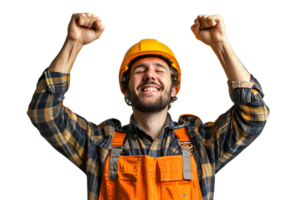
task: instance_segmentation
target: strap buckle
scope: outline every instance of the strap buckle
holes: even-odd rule
[[[110,145],[109,149],[115,148],[120,148],[120,150],[123,150],[123,146],[115,145]],[[111,147],[112,147],[113,148],[111,148]]]
[[[178,144],[182,152],[182,146],[188,144],[191,146],[189,147],[191,151],[192,148],[194,150],[190,153],[192,153],[191,156],[193,156],[196,151],[196,149],[194,145],[190,142],[179,142],[179,140],[177,140],[178,142]]]

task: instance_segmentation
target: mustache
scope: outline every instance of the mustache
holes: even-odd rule
[[[155,85],[161,90],[163,89],[162,86],[161,86],[154,82],[147,82],[143,84],[139,87],[139,89],[148,84]]]

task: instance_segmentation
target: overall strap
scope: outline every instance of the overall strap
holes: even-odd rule
[[[118,161],[120,154],[122,150],[123,142],[127,133],[115,131],[113,135],[112,141],[109,149],[111,150],[110,158],[109,163],[109,179],[112,180],[117,180],[118,178],[118,173],[117,175],[118,169]]]
[[[192,180],[191,169],[191,155],[190,153],[191,149],[195,150],[195,148],[190,141],[189,135],[187,129],[184,127],[174,130],[174,132],[177,137],[179,146],[180,146],[182,152],[183,166],[183,178],[186,180]],[[185,145],[189,145],[189,147],[183,146]]]
[[[194,146],[191,144],[190,140],[189,135],[186,128],[182,126],[182,128],[174,130],[175,135],[178,139],[178,143],[180,147],[182,152],[183,166],[183,176],[185,180],[192,180],[191,171],[191,164],[190,155],[191,149],[195,150]],[[127,133],[115,131],[113,137],[112,142],[110,146],[110,151],[111,151],[109,163],[109,179],[112,180],[117,180],[118,178],[117,171],[118,173],[118,161],[120,154],[122,150],[123,143]],[[187,148],[186,145],[190,145]]]

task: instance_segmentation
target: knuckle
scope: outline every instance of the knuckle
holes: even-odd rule
[[[82,13],[80,12],[74,12],[72,16],[73,17],[77,19],[79,19],[80,18]]]
[[[90,13],[86,13],[86,16],[89,18],[91,18],[92,15]]]
[[[84,14],[80,14],[79,20],[79,24],[82,25],[84,25],[86,17],[86,15]]]
[[[99,18],[95,15],[93,17],[95,20],[99,20]]]

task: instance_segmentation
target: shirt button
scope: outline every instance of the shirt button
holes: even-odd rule
[[[182,197],[185,197],[185,193],[184,194],[183,192]]]

